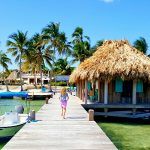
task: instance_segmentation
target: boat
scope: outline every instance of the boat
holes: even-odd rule
[[[13,136],[27,123],[28,119],[28,115],[26,114],[19,114],[16,112],[6,112],[4,115],[0,116],[0,140],[3,139],[9,139]]]
[[[13,92],[7,91],[9,92],[4,91],[6,92],[3,91],[1,92],[0,93],[0,98],[8,98],[19,97],[24,98],[24,99],[28,97],[28,92],[26,91],[17,92]]]

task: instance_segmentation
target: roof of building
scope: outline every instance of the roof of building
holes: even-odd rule
[[[69,81],[69,75],[57,75],[56,77],[56,81]]]
[[[7,78],[7,80],[16,80],[19,76],[19,72],[15,70],[14,71],[10,73],[10,74]]]
[[[141,78],[150,81],[150,58],[145,55],[141,52],[139,51],[135,48],[131,46],[127,40],[121,40],[115,41],[109,40],[104,42],[102,46],[98,47],[97,51],[91,57],[87,59],[78,66],[73,72],[70,77],[70,82],[78,82],[78,80],[82,80],[85,79],[89,80],[96,79],[107,79],[109,80],[115,77],[120,77],[123,79],[139,79]]]

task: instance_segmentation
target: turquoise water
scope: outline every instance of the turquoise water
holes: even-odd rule
[[[22,100],[18,100],[6,99],[1,99],[0,102],[0,115],[4,114],[5,112],[14,111],[15,110],[15,106],[18,105],[23,105],[25,109],[26,103],[26,102]]]
[[[28,113],[31,109],[32,110],[38,111],[45,102],[44,100],[39,100],[29,101],[28,99],[28,101],[20,99],[0,99],[0,115],[2,115],[6,112],[13,111],[15,110],[15,106],[18,105],[23,105],[24,109],[25,109],[24,112],[24,113]],[[2,141],[4,142],[0,141],[0,149],[9,141]]]

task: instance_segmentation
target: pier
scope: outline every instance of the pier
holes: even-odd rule
[[[45,100],[46,97],[50,97],[48,98],[52,97],[53,94],[49,92],[42,92],[44,93],[40,92],[29,92],[28,95],[30,98],[34,100],[35,99],[36,100],[40,99],[41,100]]]
[[[69,95],[70,99],[69,98],[67,110],[66,119],[62,119],[61,112],[60,103],[58,98],[58,94],[56,94],[49,102],[49,103],[44,105],[38,112],[36,115],[36,120],[35,122],[27,123],[11,140],[7,143],[3,149],[6,150],[25,150],[30,149],[30,150],[34,149],[38,150],[38,149],[67,150],[77,149],[96,150],[113,150],[117,149],[115,146],[97,124],[95,121],[89,121],[89,117],[88,114],[81,105],[82,101],[78,98],[75,96]]]

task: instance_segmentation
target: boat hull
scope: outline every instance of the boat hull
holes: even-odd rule
[[[12,119],[17,119],[15,118],[11,118],[9,117],[13,117],[15,116],[11,116],[9,113],[7,117],[7,115],[0,116],[0,140],[10,138],[13,136],[26,124],[28,116],[27,114],[19,114],[18,116],[19,122],[14,123],[12,122],[17,120],[9,120]]]
[[[7,138],[8,139],[15,135],[24,125],[26,123],[22,123],[24,124],[20,124],[15,126],[4,127],[0,127],[0,139],[4,139]]]

